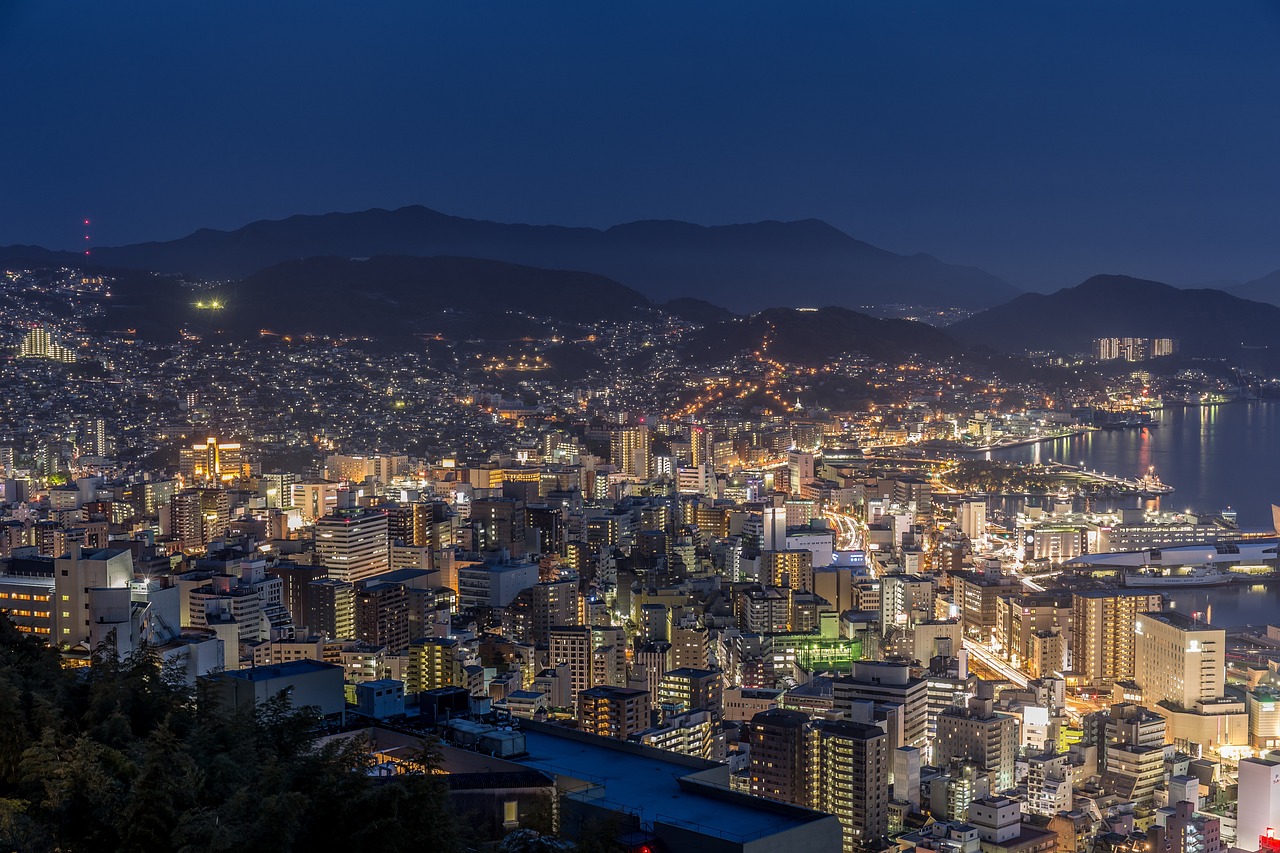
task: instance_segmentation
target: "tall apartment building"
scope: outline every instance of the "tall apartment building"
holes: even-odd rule
[[[1071,809],[1073,804],[1072,771],[1071,757],[1068,753],[1055,754],[1051,752],[1028,758],[1027,793],[1025,812],[1050,817]]]
[[[836,815],[842,826],[845,853],[850,853],[886,835],[888,830],[889,762],[888,735],[877,725],[845,721],[816,721],[814,725],[817,743],[815,787],[810,804],[813,808]]]
[[[408,473],[408,457],[403,455],[374,454],[365,456],[355,455],[331,454],[325,458],[325,479],[351,482],[357,484],[363,483],[367,478],[373,478],[384,484],[392,482]]]
[[[520,591],[503,612],[504,630],[508,637],[541,646],[549,645],[552,628],[556,626],[572,626],[580,624],[580,598],[576,580],[541,582]]]
[[[230,498],[228,492],[219,488],[191,488],[179,491],[172,496],[167,506],[161,507],[161,528],[175,539],[182,550],[200,549],[227,533],[230,520]]]
[[[955,760],[972,761],[993,774],[996,789],[1003,792],[1014,786],[1014,762],[1018,747],[1018,721],[1014,716],[995,711],[993,698],[972,698],[968,708],[952,707],[940,714],[937,720],[937,734],[934,744],[934,761],[940,765]]]
[[[769,586],[797,590],[812,591],[814,584],[813,553],[808,550],[776,550],[774,551],[762,551],[759,556],[759,568],[761,581]]]
[[[888,736],[879,726],[849,721],[811,721],[804,712],[775,708],[753,716],[748,733],[750,747],[749,788],[753,795],[821,810],[836,815],[842,826],[845,851],[851,851],[887,833],[889,788]]]
[[[35,326],[23,338],[19,346],[17,354],[18,358],[43,358],[68,363],[76,362],[76,354],[74,350],[61,344],[49,328],[42,326]]]
[[[619,428],[610,433],[610,460],[619,473],[630,476],[642,481],[650,479],[652,468],[649,429],[646,425]]]
[[[1022,592],[1022,585],[1017,579],[998,574],[988,574],[964,570],[951,572],[954,598],[960,609],[961,620],[966,636],[976,638],[983,642],[989,642],[995,634],[1001,597]]]
[[[571,687],[574,696],[584,690],[597,686],[626,686],[625,630],[621,628],[590,626],[555,626],[550,631],[549,661],[552,668],[566,663],[569,667]]]
[[[438,550],[451,547],[456,543],[454,528],[456,517],[447,504],[437,501],[419,502],[412,504],[411,538],[406,544]]]
[[[389,570],[388,518],[383,512],[362,510],[338,510],[317,520],[315,524],[315,551],[322,565],[326,567],[330,578],[354,584],[366,580]]]
[[[834,709],[850,712],[854,701],[872,701],[878,704],[900,706],[901,728],[890,732],[890,747],[909,746],[926,749],[928,744],[929,683],[927,679],[912,676],[908,665],[904,663],[872,661],[855,661],[849,674],[836,677],[833,683]]]
[[[665,672],[659,681],[657,693],[657,704],[664,721],[693,711],[708,711],[715,720],[720,718],[723,710],[722,675],[716,671],[687,668],[677,668]]]
[[[323,578],[307,583],[304,592],[304,611],[302,623],[309,633],[323,637],[327,640],[354,639],[355,633],[354,588],[352,584],[332,578]]]
[[[1092,685],[1109,685],[1117,681],[1134,679],[1135,674],[1136,624],[1139,614],[1161,610],[1162,599],[1158,593],[1123,590],[1097,590],[1073,593],[1071,645],[1073,670],[1085,682]]]
[[[647,690],[615,686],[600,686],[587,689],[579,693],[577,699],[578,724],[582,730],[601,736],[624,740],[649,728],[650,720],[650,695]]]
[[[466,686],[467,680],[464,665],[458,658],[458,641],[450,638],[427,637],[414,639],[409,646],[404,667],[405,693],[409,694],[453,686]]]
[[[1135,679],[1143,689],[1143,697],[1146,704],[1168,702],[1186,709],[1194,708],[1197,702],[1214,700],[1224,695],[1226,638],[1225,631],[1175,611],[1143,612],[1135,621]]]
[[[479,552],[507,550],[512,558],[522,557],[527,551],[525,502],[512,498],[481,498],[472,503],[470,521],[474,538],[474,550]]]
[[[384,646],[390,654],[399,654],[408,646],[410,638],[410,613],[409,592],[404,584],[374,581],[364,583],[354,591],[354,618],[355,637],[362,642],[375,646]]]
[[[1153,804],[1155,790],[1163,779],[1166,721],[1162,716],[1133,703],[1121,703],[1112,706],[1105,728],[1105,752],[1099,748],[1103,785],[1110,792],[1141,807],[1149,807]]]

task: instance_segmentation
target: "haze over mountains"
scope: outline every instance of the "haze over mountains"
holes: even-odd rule
[[[473,257],[551,269],[577,270],[609,277],[659,302],[693,296],[744,313],[776,306],[842,305],[848,307],[893,303],[980,308],[1003,303],[1020,292],[1010,284],[980,269],[947,264],[925,254],[901,255],[862,242],[819,220],[773,221],[708,227],[675,221],[640,221],[604,229],[509,224],[453,217],[418,205],[397,209],[301,216],[255,222],[233,231],[202,229],[178,240],[94,249],[93,260],[108,266],[176,273],[202,278],[238,279],[283,261],[316,256],[365,257],[384,255]],[[0,257],[39,257],[50,254],[34,247],[10,247]]]

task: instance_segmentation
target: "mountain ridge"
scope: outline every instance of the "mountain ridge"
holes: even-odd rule
[[[1045,350],[1067,353],[1088,352],[1094,338],[1116,336],[1178,338],[1182,355],[1190,357],[1280,360],[1280,350],[1276,350],[1276,330],[1280,328],[1280,307],[1241,298],[1229,292],[1211,289],[1182,289],[1161,282],[1120,275],[1096,275],[1075,286],[1048,294],[1025,293],[1005,304],[987,310],[947,327],[948,333],[969,344],[983,344],[1005,352]]]
[[[755,311],[781,304],[791,307],[818,304],[850,307],[891,302],[981,308],[1001,303],[1021,292],[1004,280],[977,268],[945,263],[923,252],[904,256],[862,241],[819,219],[778,220],[707,226],[675,220],[640,220],[603,229],[557,225],[533,225],[456,217],[418,204],[399,208],[295,215],[280,219],[259,219],[233,230],[202,228],[175,240],[93,248],[93,261],[106,265],[219,280],[239,279],[282,261],[315,256],[361,256],[472,257],[548,269],[573,270],[603,275],[640,292],[656,303],[690,295],[740,311]],[[5,246],[0,257],[16,256]]]

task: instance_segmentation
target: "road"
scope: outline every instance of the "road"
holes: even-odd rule
[[[828,510],[823,514],[835,527],[837,533],[836,542],[836,550],[865,550],[866,538],[863,525],[852,515],[837,512],[833,510]]]
[[[965,648],[969,651],[971,667],[975,673],[981,677],[1004,679],[1024,688],[1028,686],[1030,679],[1028,675],[999,658],[987,647],[973,640],[965,640]],[[1106,701],[1089,700],[1073,696],[1065,697],[1067,716],[1076,725],[1084,715],[1105,709],[1109,706]]]

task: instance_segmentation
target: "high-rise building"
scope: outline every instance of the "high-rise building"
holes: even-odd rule
[[[304,595],[305,608],[304,625],[309,633],[323,637],[327,640],[355,639],[354,587],[351,583],[331,578],[323,578],[306,583]]]
[[[912,746],[923,749],[928,748],[928,733],[929,683],[927,679],[912,676],[909,665],[904,663],[873,661],[855,661],[849,674],[836,677],[833,682],[833,701],[835,710],[851,711],[855,701],[871,701],[879,705],[900,706],[900,729],[890,729],[890,743],[894,746]]]
[[[1066,753],[1056,754],[1050,752],[1039,755],[1031,756],[1028,760],[1026,812],[1050,817],[1072,808],[1073,798],[1071,756]]]
[[[222,442],[218,438],[210,436],[204,442],[180,449],[180,469],[185,482],[189,485],[224,484],[233,482],[245,476],[245,461],[243,449],[239,443]]]
[[[326,567],[329,577],[354,584],[389,570],[389,545],[387,533],[387,517],[383,512],[362,510],[338,510],[333,513],[317,520],[315,524],[315,551],[322,565]]]
[[[414,639],[410,644],[406,657],[404,677],[406,694],[411,694],[452,686],[465,686],[467,682],[464,664],[458,658],[458,641],[451,638],[428,637]]]
[[[1100,757],[1103,768],[1102,779],[1104,787],[1124,801],[1132,802],[1142,807],[1150,807],[1154,800],[1154,794],[1164,775],[1166,721],[1162,716],[1133,703],[1120,703],[1112,706],[1106,725],[1105,753],[1100,749]]]
[[[174,493],[163,510],[161,527],[175,540],[182,551],[199,549],[227,534],[230,520],[230,497],[226,490],[219,488],[191,488]]]
[[[806,805],[811,799],[810,787],[811,766],[809,735],[810,719],[807,713],[785,709],[772,709],[755,714],[751,721],[748,734],[750,747],[749,786],[751,795],[799,805]]]
[[[1223,696],[1225,681],[1225,666],[1226,632],[1176,611],[1142,613],[1135,621],[1135,679],[1142,688],[1144,701],[1149,705],[1166,701],[1185,709],[1195,708],[1197,702],[1210,701]]]
[[[1097,590],[1074,593],[1072,599],[1072,627],[1071,642],[1073,671],[1086,683],[1093,685],[1108,685],[1120,680],[1133,680],[1135,673],[1135,624],[1140,613],[1160,610],[1162,601],[1158,593],[1123,590]]]
[[[1262,845],[1259,839],[1273,837],[1280,826],[1280,762],[1258,758],[1244,758],[1238,764],[1238,779],[1237,835],[1234,847],[1251,851],[1260,849]]]
[[[953,707],[940,714],[937,720],[937,735],[934,744],[934,761],[941,765],[956,759],[972,761],[995,775],[996,789],[1002,791],[1014,786],[1014,762],[1018,747],[1018,721],[1014,716],[995,711],[993,698],[971,698],[968,708]]]
[[[610,435],[610,460],[619,473],[642,481],[650,479],[652,468],[649,429],[645,424],[613,430]]]
[[[359,484],[371,477],[384,485],[405,475],[408,471],[408,457],[403,455],[374,454],[361,456],[357,455],[330,454],[325,460],[324,476],[328,479]]]
[[[61,646],[84,644],[91,648],[103,640],[101,624],[95,625],[95,611],[113,602],[107,600],[111,590],[123,591],[123,608],[128,611],[130,599],[128,587],[133,578],[133,560],[131,551],[120,549],[82,550],[79,545],[72,545],[70,553],[54,558],[54,599],[52,611],[52,643]]]
[[[601,736],[625,740],[649,728],[650,718],[650,696],[647,690],[616,686],[598,686],[579,692],[577,699],[578,726],[583,730]]]
[[[575,626],[554,626],[550,633],[549,660],[552,668],[566,663],[569,667],[572,691],[575,696],[582,691],[594,686],[624,686],[626,682],[626,647],[625,630],[619,627]]]
[[[749,788],[753,795],[812,808],[836,815],[842,825],[845,851],[852,851],[887,834],[889,789],[888,735],[877,725],[850,721],[811,721],[804,712],[774,708],[754,715],[747,731],[750,745]]]
[[[664,721],[693,711],[707,711],[717,720],[723,712],[722,675],[716,671],[687,668],[677,668],[665,672],[659,681],[657,693],[657,704]]]
[[[985,500],[966,500],[961,503],[957,514],[960,528],[965,537],[971,540],[976,540],[984,536],[986,532],[986,526],[987,504]]]
[[[412,503],[412,533],[411,540],[407,540],[406,544],[438,550],[451,547],[456,543],[454,528],[456,518],[447,504],[438,501]]]
[[[60,344],[52,332],[44,326],[37,326],[25,335],[19,347],[17,355],[21,358],[43,358],[68,363],[76,362],[76,354],[74,350]]]
[[[513,558],[522,557],[526,552],[527,543],[526,530],[526,515],[524,502],[513,498],[482,498],[472,502],[470,522],[474,537],[474,550],[481,552],[507,550]]]
[[[519,592],[503,612],[504,631],[511,638],[541,646],[549,646],[552,627],[557,626],[574,626],[580,624],[580,598],[576,580],[566,580],[538,583]]]
[[[845,853],[860,849],[885,836],[888,830],[889,772],[888,736],[880,726],[850,721],[815,721],[814,726],[816,756],[813,792],[809,803],[810,807],[836,815],[842,825]]]
[[[781,550],[777,551],[761,551],[760,556],[760,574],[762,582],[769,586],[811,591],[814,583],[813,554],[808,550]]]
[[[355,635],[358,640],[374,646],[384,646],[390,654],[399,654],[408,646],[410,638],[409,593],[404,584],[374,580],[360,585],[355,591],[354,600],[355,622]]]

